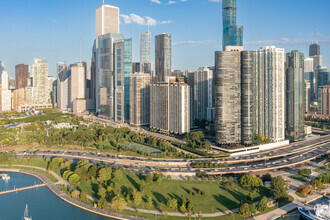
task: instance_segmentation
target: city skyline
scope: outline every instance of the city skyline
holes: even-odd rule
[[[36,1],[29,1],[3,2],[4,12],[0,17],[4,16],[0,23],[7,34],[3,36],[3,40],[0,44],[0,57],[4,62],[10,78],[15,76],[15,65],[22,63],[29,64],[31,68],[34,59],[38,58],[49,61],[49,76],[56,76],[56,61],[65,61],[70,64],[80,60],[79,39],[82,39],[82,60],[88,62],[91,56],[92,43],[95,38],[95,8],[101,5],[103,1],[86,1],[71,1],[67,3],[65,9],[61,8],[61,17],[58,10],[61,4],[43,3]],[[222,19],[221,4],[204,0],[180,2],[168,5],[164,0],[159,4],[146,0],[137,2],[130,0],[105,2],[105,4],[110,4],[120,8],[120,15],[121,19],[120,32],[133,39],[133,61],[139,61],[139,34],[147,31],[147,23],[149,23],[152,36],[152,60],[154,60],[154,36],[164,32],[173,35],[173,62],[172,69],[178,69],[182,70],[189,69],[196,70],[201,66],[214,66],[213,51],[221,49],[222,39],[221,35],[222,27]],[[317,7],[309,1],[299,1],[300,5],[290,10],[281,8],[281,1],[264,1],[256,0],[247,2],[238,0],[237,5],[238,10],[237,23],[245,27],[244,42],[245,50],[257,49],[264,45],[274,45],[283,49],[287,52],[294,49],[299,49],[307,58],[309,45],[311,41],[311,32],[318,30],[318,37],[324,66],[330,67],[330,32],[326,28],[327,15],[326,10],[330,3],[323,0],[318,1]],[[182,16],[181,10],[188,14],[200,11],[200,16]],[[69,9],[76,6],[77,11],[86,15],[78,16]],[[301,16],[307,12],[314,15],[312,19]],[[294,0],[287,3],[288,8],[298,2]],[[288,20],[292,23],[285,28],[282,23]],[[284,11],[276,16],[276,9]],[[43,12],[31,16],[35,10]],[[208,30],[204,29],[207,23]],[[15,29],[11,28],[15,24]]]

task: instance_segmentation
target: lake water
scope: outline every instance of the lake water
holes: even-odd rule
[[[4,195],[0,195],[0,220],[22,220],[23,218],[26,204],[28,204],[29,215],[32,216],[33,220],[102,220],[109,219],[85,211],[75,207],[63,201],[52,193],[47,187],[43,187]],[[29,186],[42,183],[39,179],[28,175],[16,173],[8,173],[11,178],[8,183],[0,179],[0,191],[2,191],[16,188]]]

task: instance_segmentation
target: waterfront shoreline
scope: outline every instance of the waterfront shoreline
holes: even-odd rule
[[[100,208],[95,208],[87,204],[74,199],[63,192],[52,182],[46,177],[38,173],[32,171],[28,171],[20,169],[7,169],[1,168],[0,171],[1,172],[19,173],[32,176],[42,181],[52,193],[65,202],[71,205],[83,210],[94,214],[112,219],[121,220],[131,219],[138,220],[147,220],[147,218],[140,218],[121,214],[99,209]]]

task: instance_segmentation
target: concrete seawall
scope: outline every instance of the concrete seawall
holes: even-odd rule
[[[46,177],[38,173],[32,171],[28,171],[19,169],[0,169],[1,172],[11,172],[20,173],[28,175],[33,176],[39,179],[57,196],[61,199],[69,204],[86,211],[105,217],[120,220],[132,219],[137,220],[147,220],[147,218],[139,218],[137,217],[120,214],[97,208],[95,208],[87,204],[77,200],[69,196],[63,192],[51,181]]]

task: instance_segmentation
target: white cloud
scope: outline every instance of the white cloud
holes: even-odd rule
[[[211,40],[208,40],[204,41],[183,41],[175,42],[174,41],[173,46],[192,46],[207,45],[215,43],[217,41]]]
[[[151,0],[152,4],[153,3],[161,4],[160,0]]]
[[[170,0],[167,4],[169,5],[176,4],[178,2]]]
[[[221,0],[207,0],[210,2],[221,2]]]
[[[123,24],[132,24],[145,25],[155,26],[158,24],[168,24],[172,22],[170,20],[166,21],[158,21],[153,18],[152,18],[148,16],[144,16],[144,17],[134,14],[127,15],[123,14],[120,15],[122,25]]]

